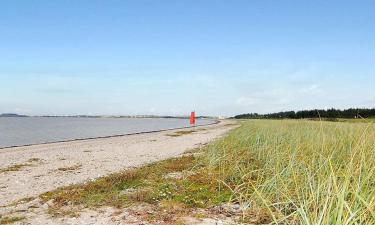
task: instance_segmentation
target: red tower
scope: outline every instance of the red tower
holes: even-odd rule
[[[195,125],[195,113],[196,112],[192,111],[190,117],[190,125]]]

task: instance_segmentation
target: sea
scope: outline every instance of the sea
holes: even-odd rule
[[[37,144],[83,139],[121,135],[155,131],[178,128],[189,127],[189,119],[171,118],[93,118],[71,117],[0,117],[0,148],[4,148]],[[204,125],[213,124],[216,120],[208,119],[198,119],[195,125]]]

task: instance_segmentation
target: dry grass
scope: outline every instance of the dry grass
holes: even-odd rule
[[[34,163],[41,162],[41,159],[37,158],[31,158],[24,163],[16,164],[12,165],[5,168],[0,168],[0,173],[13,172],[19,171],[23,169],[25,167],[36,166],[36,164]]]
[[[36,198],[34,197],[27,197],[20,199],[10,204],[11,205],[13,206],[21,204],[27,203],[34,200]]]
[[[12,172],[19,171],[23,168],[26,167],[31,166],[33,165],[28,163],[25,163],[21,164],[17,164],[9,166],[10,167],[2,168],[0,169],[0,173]]]
[[[39,158],[31,158],[26,162],[33,163],[34,162],[38,162],[43,161]]]
[[[75,165],[67,167],[63,167],[56,169],[59,171],[70,172],[78,170],[83,166],[80,164],[76,164],[78,165]]]
[[[196,132],[198,131],[194,130],[188,130],[186,131],[177,131],[171,134],[166,134],[166,136],[175,137],[177,137],[189,134]]]
[[[21,221],[25,219],[25,217],[20,217],[16,216],[14,217],[0,217],[0,225],[12,224],[13,223]]]

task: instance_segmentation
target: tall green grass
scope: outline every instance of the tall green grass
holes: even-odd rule
[[[375,224],[375,128],[373,123],[358,123],[322,122],[299,120],[250,120],[242,123],[242,126],[233,131],[226,137],[208,146],[204,162],[222,184],[230,188],[233,193],[233,200],[238,202],[250,212],[255,209],[263,213],[266,221],[276,224],[305,224],[309,225],[322,224]]]

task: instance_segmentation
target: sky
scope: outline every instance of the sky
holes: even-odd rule
[[[133,115],[140,114],[169,115],[186,115],[194,109],[198,115],[226,116],[254,112],[260,113],[319,108],[375,107],[375,1],[317,0],[313,1],[295,0],[233,0],[229,1],[219,0],[100,0],[1,0],[0,5],[0,113],[15,113],[31,115]]]

